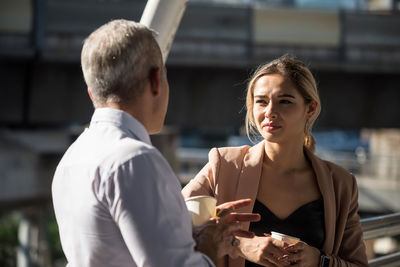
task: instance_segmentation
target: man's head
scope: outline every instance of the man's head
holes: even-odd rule
[[[102,26],[89,35],[82,48],[81,61],[84,77],[93,103],[96,108],[107,107],[119,108],[129,113],[141,121],[150,133],[158,132],[161,128],[164,120],[168,98],[168,83],[160,49],[154,37],[154,32],[139,23],[120,19],[112,21]],[[151,114],[157,114],[158,118],[151,118]]]
[[[107,106],[108,103],[115,103],[120,104],[134,100],[143,92],[146,79],[150,70],[154,68],[159,68],[163,65],[160,49],[154,37],[154,32],[137,22],[122,20],[114,20],[102,26],[96,30],[85,40],[81,55],[81,61],[84,78],[93,98],[93,103],[95,107],[100,107]]]

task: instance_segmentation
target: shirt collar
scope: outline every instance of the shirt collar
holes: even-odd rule
[[[143,125],[136,119],[132,116],[125,112],[121,110],[109,108],[96,108],[91,120],[90,126],[99,123],[111,123],[130,135],[134,138],[151,145],[150,137],[147,131]]]

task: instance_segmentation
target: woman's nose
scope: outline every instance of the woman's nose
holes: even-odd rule
[[[275,108],[273,104],[271,103],[270,103],[266,106],[265,111],[265,117],[268,118],[273,119],[277,118],[277,113]]]

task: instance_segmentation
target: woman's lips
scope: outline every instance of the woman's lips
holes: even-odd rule
[[[277,124],[271,123],[265,123],[264,122],[263,127],[266,131],[270,131],[268,132],[274,131],[281,128],[282,127]]]

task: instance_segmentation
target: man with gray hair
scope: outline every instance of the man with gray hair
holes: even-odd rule
[[[149,135],[160,131],[163,125],[168,103],[169,89],[166,73],[160,50],[151,30],[136,22],[123,20],[114,20],[95,30],[84,42],[81,57],[82,68],[89,95],[95,108],[90,125],[68,149],[57,167],[54,177],[52,187],[53,202],[63,249],[70,266],[76,267],[93,266],[97,267],[108,266],[213,266],[213,262],[225,255],[235,253],[233,247],[238,243],[233,237],[233,233],[248,236],[252,234],[242,230],[239,221],[252,221],[260,219],[258,215],[233,213],[232,210],[249,204],[250,200],[244,200],[223,204],[219,215],[193,231],[190,217],[180,192],[181,188],[177,178],[164,158],[151,144]]]

